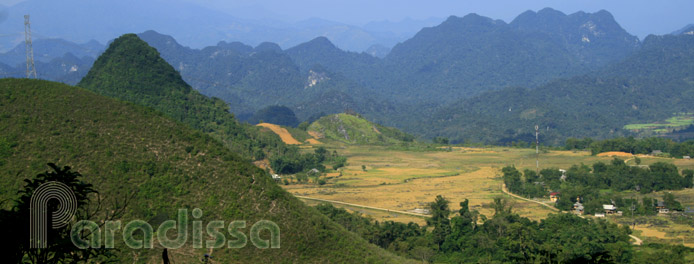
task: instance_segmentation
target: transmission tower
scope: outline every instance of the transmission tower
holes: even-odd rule
[[[535,126],[535,172],[539,174],[540,172],[540,126],[536,125]]]
[[[30,18],[28,14],[24,16],[25,20],[25,34],[26,56],[26,67],[27,65],[26,74],[26,78],[30,78],[33,76],[34,79],[37,79],[37,74],[34,62],[33,50],[31,34]]]

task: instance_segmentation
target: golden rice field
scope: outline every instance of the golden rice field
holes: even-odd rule
[[[459,203],[465,199],[469,199],[471,208],[490,217],[493,213],[489,205],[495,197],[506,196],[501,190],[501,168],[508,165],[513,165],[520,169],[535,169],[535,150],[497,147],[491,148],[473,148],[453,147],[451,152],[441,151],[416,151],[394,150],[379,146],[355,146],[324,144],[324,146],[348,158],[348,166],[342,169],[342,177],[337,173],[329,173],[325,177],[328,183],[322,186],[311,183],[283,185],[286,190],[295,195],[347,203],[352,205],[334,204],[358,212],[380,221],[389,220],[425,224],[424,218],[396,213],[392,211],[411,211],[418,208],[425,208],[438,195],[442,195],[450,201],[452,210],[459,210]],[[566,169],[575,164],[583,163],[589,165],[598,161],[609,162],[614,158],[610,156],[592,156],[587,151],[550,151],[539,155],[540,168],[557,168]],[[514,211],[523,216],[538,220],[543,218],[553,211],[537,203],[513,199]],[[642,164],[649,164],[659,161],[672,162],[682,169],[694,169],[694,160],[680,160],[641,156]],[[675,192],[684,206],[694,206],[694,191],[687,190]],[[659,234],[655,228],[644,226],[639,228],[644,236]],[[360,207],[365,206],[385,209],[380,211]],[[319,202],[306,200],[311,205]],[[548,204],[550,200],[537,200]],[[690,231],[694,232],[694,227],[689,227]],[[362,164],[367,169],[362,171]]]

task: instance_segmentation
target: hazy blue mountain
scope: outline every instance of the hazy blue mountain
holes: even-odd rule
[[[418,130],[430,136],[445,136],[460,141],[466,140],[505,143],[522,140],[533,141],[534,125],[539,124],[544,143],[558,144],[568,137],[585,137],[602,138],[629,135],[622,127],[627,124],[656,122],[670,117],[675,113],[694,111],[694,81],[694,35],[668,35],[663,36],[650,36],[645,39],[641,49],[624,60],[609,66],[603,70],[582,76],[552,81],[535,89],[509,88],[484,94],[457,102],[435,114],[431,126]]]
[[[364,25],[363,28],[369,31],[374,32],[390,32],[402,36],[406,38],[410,38],[420,30],[425,27],[429,27],[434,26],[439,24],[446,19],[440,18],[431,17],[431,18],[420,20],[416,19],[408,18],[398,21],[388,21],[390,20],[374,21],[370,22]]]
[[[366,50],[364,52],[374,57],[381,58],[385,58],[383,57],[387,56],[391,49],[381,45],[377,44],[373,45]]]
[[[37,74],[40,79],[50,80],[65,83],[71,85],[76,85],[89,71],[95,60],[93,57],[85,56],[79,58],[71,53],[67,53],[61,57],[55,58],[48,62],[36,62]],[[17,68],[21,70],[21,67]]]
[[[351,77],[376,64],[380,60],[365,53],[358,53],[345,51],[338,48],[328,39],[324,37],[319,37],[307,42],[296,46],[286,50],[286,52],[297,64],[305,73],[310,68],[316,65],[321,65],[325,67],[330,71],[342,73]]]
[[[557,11],[546,9],[537,13],[525,12],[510,24],[473,14],[462,17],[450,17],[440,25],[423,29],[412,38],[394,47],[384,60],[380,75],[390,74],[386,81],[376,84],[382,91],[384,87],[397,87],[386,96],[407,102],[426,101],[449,102],[458,98],[473,96],[481,92],[499,89],[509,86],[537,86],[556,78],[573,76],[591,71],[623,58],[638,48],[638,40],[624,31],[605,10],[594,14],[577,13],[569,16]],[[595,43],[585,44],[579,36],[590,33]],[[586,29],[581,25],[591,25],[592,31]],[[551,21],[552,26],[546,26],[544,21]]]
[[[32,42],[35,62],[49,62],[55,58],[59,58],[68,53],[78,57],[86,57],[84,56],[95,58],[104,50],[104,46],[93,40],[83,44],[79,44],[61,39],[38,39]],[[10,51],[0,54],[0,62],[10,65],[15,66],[26,63],[26,46],[23,41]]]
[[[618,24],[610,13],[604,10],[593,13],[578,12],[570,15],[566,15],[559,11],[548,8],[536,12],[528,11],[520,15],[510,23],[511,27],[531,33],[543,33],[548,35],[558,43],[563,43],[569,52],[586,64],[601,66],[623,58],[630,54],[638,48],[640,42],[636,36],[631,35]]]
[[[671,33],[672,35],[689,34],[691,35],[694,34],[694,24],[690,24],[682,28]]]
[[[192,1],[176,0],[155,0],[149,1],[125,0],[119,1],[95,0],[86,1],[78,0],[50,1],[38,0],[27,0],[6,9],[7,19],[0,28],[0,34],[5,36],[0,41],[0,51],[9,50],[23,40],[24,24],[23,14],[31,14],[33,39],[50,38],[61,38],[77,42],[84,42],[94,39],[103,43],[124,33],[141,32],[152,29],[173,36],[185,46],[200,48],[214,44],[222,40],[230,42],[239,41],[255,46],[266,41],[274,42],[285,48],[293,46],[320,36],[328,37],[344,50],[363,51],[372,45],[379,44],[389,47],[406,38],[393,33],[385,32],[374,33],[355,26],[315,18],[294,23],[274,20],[255,20],[238,18],[222,11],[202,7]]]

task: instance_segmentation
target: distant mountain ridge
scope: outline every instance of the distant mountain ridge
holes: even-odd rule
[[[437,125],[441,130],[437,132],[423,131],[429,127],[420,125],[434,117],[457,107],[463,102],[469,102],[490,96],[487,92],[501,90],[523,93],[524,89],[513,89],[521,86],[529,90],[545,87],[559,79],[579,81],[581,76],[606,70],[644,49],[644,44],[621,28],[608,11],[601,11],[594,13],[579,12],[567,15],[555,10],[547,8],[536,12],[528,10],[509,23],[473,14],[462,17],[451,16],[439,25],[422,29],[412,38],[397,45],[382,58],[363,53],[343,51],[326,37],[320,37],[285,50],[277,44],[263,41],[254,47],[240,42],[220,41],[214,46],[197,49],[182,46],[173,37],[149,30],[138,35],[159,51],[163,59],[179,72],[184,81],[203,94],[220,98],[230,105],[230,110],[241,121],[250,120],[255,112],[270,105],[282,105],[290,107],[301,121],[319,115],[355,111],[376,122],[427,137],[442,135],[463,139],[461,132],[451,132],[462,127]],[[48,66],[39,66],[39,76],[43,67],[56,74],[46,77],[71,83],[90,62],[77,63],[74,56],[66,56]],[[495,138],[468,137],[477,140],[506,142],[519,139],[523,133],[517,132],[487,133]],[[21,77],[24,70],[0,65],[0,73],[14,71],[16,77]],[[490,106],[480,101],[473,105],[483,111]],[[496,125],[477,123],[485,129],[493,129]],[[590,136],[603,137],[613,134],[589,133]],[[70,73],[73,65],[80,71]],[[614,76],[630,74],[622,71]],[[664,67],[656,63],[650,67]]]
[[[103,43],[120,35],[127,33],[154,30],[175,36],[178,41],[194,48],[202,48],[221,41],[240,41],[253,45],[268,41],[274,42],[285,48],[291,47],[319,36],[326,36],[343,49],[362,52],[376,43],[389,47],[412,36],[420,28],[416,26],[431,23],[427,21],[413,21],[393,22],[401,33],[382,31],[375,32],[362,27],[315,18],[296,22],[255,20],[240,18],[219,9],[207,8],[193,1],[177,0],[155,0],[149,1],[125,0],[118,1],[98,0],[83,1],[79,0],[48,1],[40,0],[26,0],[6,9],[8,14],[7,19],[0,29],[0,34],[8,36],[0,39],[0,51],[9,50],[23,39],[23,14],[31,14],[32,24],[35,39],[54,37],[59,37],[78,42],[84,42],[94,39]],[[408,33],[403,33],[403,28],[410,28]]]
[[[581,76],[554,80],[535,89],[509,88],[498,91],[484,93],[472,98],[462,100],[438,111],[431,120],[431,125],[418,131],[429,136],[445,136],[460,142],[465,140],[507,144],[516,141],[533,141],[535,124],[540,125],[542,141],[548,144],[560,144],[568,137],[582,137],[605,138],[630,135],[630,131],[622,130],[623,126],[632,122],[653,122],[666,119],[677,113],[687,113],[693,111],[694,91],[694,36],[690,35],[647,36],[639,50],[624,60],[592,73]]]

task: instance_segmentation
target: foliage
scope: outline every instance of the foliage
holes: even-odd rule
[[[593,155],[605,152],[614,151],[618,151],[636,154],[650,154],[657,149],[664,153],[668,153],[674,157],[681,158],[684,156],[694,156],[694,140],[691,140],[679,143],[667,138],[658,137],[654,137],[639,139],[632,137],[621,137],[619,138],[600,140],[593,140],[589,138],[582,139],[570,138],[566,140],[565,149],[570,150],[576,149],[581,150],[590,149]]]
[[[428,137],[443,136],[451,138],[453,142],[461,142],[466,140],[500,144],[522,141],[534,142],[534,125],[540,125],[540,141],[550,145],[559,145],[570,137],[600,139],[632,135],[631,131],[622,128],[627,124],[663,120],[670,117],[675,113],[692,112],[690,101],[694,101],[693,84],[690,73],[694,70],[694,35],[665,36],[648,36],[639,50],[625,59],[589,74],[556,80],[532,89],[513,86],[497,91],[484,93],[472,98],[461,100],[439,110],[429,118],[431,125],[418,125],[416,132]]]
[[[62,168],[52,163],[47,164],[53,171],[39,174],[31,180],[25,179],[25,185],[19,193],[19,197],[15,199],[13,207],[9,210],[0,210],[0,223],[7,228],[7,238],[12,238],[15,242],[5,244],[3,251],[7,261],[18,263],[25,261],[32,263],[88,263],[93,261],[114,263],[118,262],[113,252],[103,249],[90,248],[80,249],[73,244],[70,237],[70,225],[65,226],[58,229],[50,228],[46,229],[48,240],[45,248],[38,249],[30,248],[30,236],[28,228],[14,228],[25,225],[30,222],[30,209],[32,196],[38,187],[47,182],[61,182],[70,188],[75,196],[77,212],[75,216],[77,221],[82,220],[98,220],[92,218],[98,212],[92,212],[89,207],[91,198],[97,193],[91,184],[83,182],[81,174],[66,166]],[[58,206],[53,199],[48,205],[48,212],[55,212]],[[113,216],[120,216],[124,208],[111,208],[118,212],[105,220],[111,220]],[[50,225],[51,217],[46,224]]]
[[[507,166],[502,169],[504,182],[511,192],[528,197],[546,197],[550,191],[559,192],[559,199],[555,205],[559,209],[567,211],[572,210],[574,202],[584,202],[585,213],[590,214],[603,211],[602,205],[614,203],[619,208],[629,208],[633,203],[637,214],[650,215],[655,213],[654,201],[645,197],[641,203],[608,192],[604,192],[600,190],[610,190],[616,192],[631,190],[638,190],[644,194],[654,191],[669,190],[678,190],[692,186],[691,180],[694,176],[688,176],[690,172],[686,169],[681,176],[678,170],[673,164],[659,162],[655,163],[646,168],[627,166],[624,161],[616,158],[609,164],[598,162],[591,167],[583,164],[573,166],[567,170],[565,180],[561,179],[562,173],[557,169],[542,169],[538,177],[534,171],[528,170],[523,174],[513,167]],[[682,206],[666,193],[666,205],[672,210],[682,210]]]
[[[263,219],[277,223],[281,230],[282,248],[263,251],[251,246],[235,250],[215,250],[214,257],[219,262],[368,262],[372,260],[402,263],[402,259],[375,247],[357,236],[346,231],[286,192],[264,171],[256,167],[210,136],[170,119],[151,109],[100,96],[84,89],[51,82],[34,80],[2,79],[0,83],[0,104],[3,110],[0,116],[0,129],[9,144],[10,153],[0,167],[0,200],[12,199],[32,172],[42,170],[46,161],[58,161],[62,164],[69,164],[85,176],[83,180],[93,184],[106,204],[113,204],[118,197],[133,195],[121,220],[125,223],[136,218],[157,224],[158,219],[174,219],[176,210],[182,208],[200,208],[204,213],[202,220],[206,223],[212,220],[244,220],[251,224]],[[133,250],[117,243],[115,254],[120,262],[131,261],[135,253],[142,259],[158,259],[161,254],[158,250]],[[199,260],[205,252],[192,249],[188,243],[185,249],[191,256],[169,251],[177,263],[192,263]]]
[[[273,106],[268,106],[257,111],[253,116],[250,121],[252,123],[257,123],[264,122],[283,126],[296,127],[299,123],[299,121],[292,110],[285,106],[271,105]]]
[[[359,116],[342,113],[323,117],[313,123],[309,126],[308,130],[320,133],[326,138],[337,141],[344,142],[350,144],[375,144],[390,145],[405,142],[414,142],[414,137],[399,130],[394,128],[382,126],[371,122]]]
[[[428,227],[434,227],[434,232],[428,232],[412,223],[407,225],[388,222],[379,223],[355,213],[349,213],[344,209],[338,209],[328,204],[321,204],[315,208],[350,230],[380,246],[396,253],[429,262],[454,263],[580,263],[627,263],[635,260],[634,248],[629,242],[630,229],[599,219],[595,220],[583,219],[571,214],[553,214],[539,222],[521,217],[514,213],[507,201],[497,197],[492,205],[496,211],[494,216],[479,223],[478,213],[469,209],[467,200],[460,203],[461,207],[458,213],[449,219],[450,212],[447,207],[448,201],[439,195],[431,206],[435,211],[428,220]],[[383,242],[383,235],[398,227],[402,230]],[[667,255],[674,258],[673,261],[683,261],[684,255]],[[651,254],[652,259],[665,260]],[[435,242],[443,237],[441,245]]]

